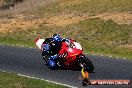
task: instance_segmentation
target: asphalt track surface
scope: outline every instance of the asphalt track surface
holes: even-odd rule
[[[81,84],[82,81],[79,80],[80,72],[81,71],[69,70],[50,70],[45,64],[41,56],[41,51],[37,49],[33,48],[29,48],[25,47],[14,46],[0,45],[0,70],[11,72],[18,74],[20,74],[37,77],[53,81],[67,84],[75,87],[82,88],[130,88],[130,87],[132,88],[132,86],[94,86],[92,85],[84,87]],[[132,80],[132,60],[128,60],[111,58],[98,56],[92,55],[87,55],[93,62],[93,63],[95,67],[95,73],[90,73],[90,78],[93,79],[127,79]]]

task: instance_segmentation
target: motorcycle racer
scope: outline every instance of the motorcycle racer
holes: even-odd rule
[[[57,68],[68,69],[72,69],[73,67],[77,67],[79,69],[83,67],[89,72],[95,71],[94,70],[94,66],[92,62],[84,55],[81,53],[83,53],[83,49],[80,44],[76,41],[72,39],[66,38],[58,37],[58,34],[53,35],[51,38],[42,39],[40,38],[36,38],[34,39],[34,43],[42,52],[42,54],[43,58],[47,64],[47,66],[48,66],[52,69]]]
[[[55,67],[57,63],[55,63],[55,61],[58,57],[62,57],[62,55],[58,54],[59,46],[60,46],[62,41],[66,40],[67,39],[63,38],[58,34],[53,34],[51,38],[47,38],[44,42],[42,48],[42,55],[44,59],[45,61],[46,59],[47,64],[52,68],[54,68]]]

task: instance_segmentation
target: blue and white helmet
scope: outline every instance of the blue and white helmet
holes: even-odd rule
[[[54,41],[61,41],[62,38],[61,37],[59,34],[53,34],[52,37]]]

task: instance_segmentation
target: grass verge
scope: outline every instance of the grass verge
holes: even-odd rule
[[[33,43],[34,38],[38,37],[40,38],[44,38],[49,37],[53,34],[55,33],[59,33],[64,37],[70,37],[76,40],[81,43],[82,47],[83,47],[85,52],[92,53],[93,53],[110,54],[114,56],[126,57],[127,58],[132,58],[132,48],[130,47],[121,47],[127,45],[132,45],[132,24],[129,25],[125,24],[120,24],[120,25],[116,23],[111,20],[102,20],[98,18],[91,19],[86,19],[81,21],[77,23],[72,23],[68,25],[59,27],[55,26],[49,27],[45,25],[47,23],[40,24],[37,28],[35,27],[29,28],[25,30],[19,28],[12,32],[2,33],[0,35],[0,43],[5,44],[13,44],[17,45],[34,46]],[[102,13],[108,12],[109,13],[114,13],[127,12],[131,14],[132,10],[132,0],[83,0],[58,0],[54,2],[44,6],[40,7],[36,10],[30,13],[33,14],[37,12],[40,15],[44,16],[49,15],[49,16],[61,14],[70,14],[74,13],[74,15],[77,14],[85,14],[96,15]]]
[[[14,44],[30,46],[34,46],[33,41],[35,37],[43,38],[50,37],[52,34],[57,33],[61,34],[64,37],[69,37],[74,39],[81,43],[81,44],[84,49],[84,51],[90,53],[90,52],[106,54],[111,54],[115,56],[119,56],[128,58],[132,58],[132,49],[131,49],[128,47],[121,47],[122,45],[131,44],[132,44],[132,35],[131,37],[132,29],[131,31],[132,25],[123,25],[125,24],[120,25],[116,23],[111,20],[107,20],[107,21],[99,19],[100,18],[96,18],[94,19],[88,19],[81,21],[78,23],[72,24],[67,26],[59,27],[49,27],[43,24],[39,25],[39,27],[35,28],[33,27],[26,30],[18,29],[17,30],[12,32],[13,33],[5,33],[0,35],[0,41],[1,43],[10,44]]]
[[[0,72],[0,88],[69,88],[64,86],[63,86],[51,83],[44,81],[43,81],[36,79],[29,78],[23,77],[17,75],[12,73]]]
[[[130,0],[113,0],[115,1],[111,0],[71,0],[73,1],[69,0],[60,0],[58,1],[57,1],[48,5],[38,8],[38,13],[41,14],[45,13],[52,14],[60,13],[69,12],[85,13],[88,13],[92,15],[93,15],[106,12],[127,12],[132,11],[131,9],[132,7],[132,1]]]

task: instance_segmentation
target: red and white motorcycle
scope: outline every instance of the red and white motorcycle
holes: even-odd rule
[[[63,58],[58,58],[56,62],[57,63],[59,62],[58,66],[60,65],[66,68],[70,68],[69,69],[73,67],[74,66],[82,68],[83,66],[86,70],[87,69],[88,72],[93,72],[94,70],[94,66],[90,60],[84,55],[81,53],[83,53],[83,49],[79,43],[71,39],[68,40],[70,41],[65,41],[61,42],[61,46],[58,48],[61,50],[58,50],[58,54],[64,55],[63,56]],[[39,48],[40,49],[42,50],[42,44],[43,44],[45,40],[43,39],[37,39],[39,38],[35,39],[35,43]]]

